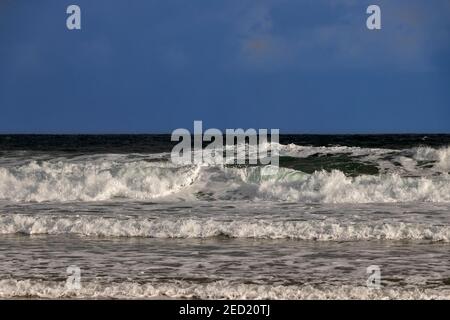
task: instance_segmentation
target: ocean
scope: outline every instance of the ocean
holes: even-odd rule
[[[280,135],[280,167],[276,175],[265,175],[266,165],[176,165],[169,160],[173,144],[169,135],[0,135],[0,298],[109,298],[270,299],[450,299],[450,135]],[[367,268],[378,269],[378,287],[367,282],[373,275]],[[74,268],[79,286],[71,286]]]

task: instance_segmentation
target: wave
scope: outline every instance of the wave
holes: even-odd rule
[[[165,219],[112,218],[85,216],[68,217],[52,216],[14,215],[0,215],[0,234],[21,234],[30,235],[47,234],[51,235],[66,234],[72,234],[84,236],[111,237],[138,237],[161,238],[206,238],[221,237],[267,239],[283,239],[329,241],[387,240],[421,240],[450,242],[450,226],[393,222],[367,222],[361,223],[341,222],[331,219],[311,221],[274,221],[251,219],[228,220],[193,218]]]
[[[39,162],[33,161],[28,164],[11,168],[0,168],[0,199],[16,201],[33,201],[37,202],[48,201],[100,201],[121,198],[143,200],[166,196],[192,184],[196,177],[199,167],[185,167],[175,168],[166,163],[162,162],[155,164],[144,161],[123,162],[107,161],[87,161],[74,163],[65,161],[45,161]]]
[[[353,162],[354,165],[365,166],[369,165],[374,166],[382,173],[396,173],[404,175],[423,176],[444,173],[450,173],[450,146],[438,148],[426,147],[416,147],[409,149],[402,149],[398,150],[394,149],[351,147],[345,146],[316,147],[312,146],[301,146],[293,144],[285,145],[281,145],[275,144],[273,147],[277,148],[281,156],[286,156],[295,158],[308,159],[318,162],[317,160],[329,157],[331,160],[342,161],[339,157],[345,156],[345,161],[349,163]]]
[[[240,199],[309,202],[320,203],[372,203],[395,202],[450,202],[450,178],[448,174],[425,177],[407,177],[396,174],[362,175],[351,178],[339,170],[325,171],[316,171],[310,175],[297,170],[267,166],[237,168],[218,166],[189,166],[175,167],[168,162],[150,162],[144,161],[118,162],[108,160],[75,162],[63,161],[33,161],[27,164],[11,167],[0,167],[0,200],[19,202],[36,202],[53,201],[57,202],[80,201],[104,201],[121,199],[144,200],[168,198],[175,199],[202,199],[202,195],[208,194],[208,200],[235,200]]]
[[[64,282],[33,280],[2,279],[0,283],[0,298],[115,298],[130,299],[143,298],[152,299],[177,298],[200,299],[302,299],[337,299],[341,300],[354,299],[450,299],[450,289],[419,289],[383,288],[379,290],[375,290],[362,286],[347,286],[349,285],[316,287],[308,285],[267,285],[236,283],[225,281],[219,281],[208,283],[196,283],[185,281],[166,281],[162,283],[146,283],[142,284],[130,282],[102,283],[98,281],[81,282],[81,288],[77,290],[66,288]]]
[[[277,148],[280,154],[295,157],[299,157],[304,158],[309,157],[313,155],[320,154],[349,154],[353,156],[362,156],[377,155],[379,156],[397,152],[399,151],[394,149],[372,148],[353,147],[347,146],[304,146],[293,144],[289,144],[285,145],[273,143],[272,142],[271,146]]]
[[[139,154],[116,155],[110,154],[75,156],[70,158],[41,156],[33,160],[18,159],[16,154],[13,158],[0,158],[0,200],[19,202],[32,202],[105,201],[117,199],[147,200],[167,198],[176,199],[202,199],[202,195],[208,194],[208,199],[233,200],[238,199],[333,203],[427,202],[450,202],[450,147],[437,149],[426,147],[398,150],[351,147],[317,147],[290,145],[268,144],[266,148],[279,148],[281,156],[304,158],[309,162],[290,162],[292,166],[276,168],[269,166],[238,166],[190,165],[178,166],[168,160],[168,153],[147,155]],[[352,158],[332,158],[325,161],[321,158],[331,154],[350,154]],[[376,164],[378,174],[363,174],[367,168],[372,168]],[[360,174],[350,175],[346,171],[348,166]],[[361,166],[357,163],[373,163],[368,167]]]
[[[448,175],[437,177],[402,177],[397,174],[389,174],[373,176],[369,175],[365,175],[354,177],[348,177],[343,172],[336,170],[329,172],[324,171],[316,172],[310,175],[306,175],[296,181],[286,181],[282,183],[262,182],[258,189],[259,195],[263,198],[291,201],[296,201],[326,203],[376,203],[399,202],[450,202],[450,180]]]
[[[443,148],[437,149],[429,147],[420,147],[414,149],[413,158],[418,161],[433,162],[434,164],[433,166],[443,172],[450,172],[450,147]]]
[[[257,158],[259,154],[266,154],[276,150],[280,157],[287,159],[291,158],[296,159],[302,159],[305,161],[300,161],[300,165],[309,167],[315,170],[320,170],[325,165],[333,169],[340,169],[340,167],[354,166],[357,169],[369,166],[376,168],[374,172],[391,173],[397,173],[407,175],[425,176],[431,174],[450,173],[450,146],[437,148],[427,147],[417,147],[405,149],[370,148],[346,146],[306,146],[291,144],[284,145],[282,144],[268,142],[262,145],[254,146],[246,144],[239,144],[236,148],[236,152],[247,152],[248,156],[253,159]],[[214,163],[214,159],[219,157],[231,148],[235,151],[234,147],[227,146],[223,149],[216,150],[215,157],[210,158],[209,153],[203,153],[203,157],[207,159],[210,163]],[[233,163],[232,159],[228,159],[227,164]],[[363,169],[360,174],[365,173]],[[192,153],[200,153],[201,151]],[[283,167],[283,160],[281,164]]]

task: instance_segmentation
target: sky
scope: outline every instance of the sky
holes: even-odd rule
[[[203,120],[203,128],[256,128],[279,129],[283,133],[450,133],[450,0],[272,0],[39,0],[0,0],[0,133],[169,133],[178,128],[192,129],[194,120]],[[381,7],[382,30],[368,30],[366,26],[367,8],[371,3]],[[74,3],[81,8],[81,30],[68,30],[66,26],[66,8]]]

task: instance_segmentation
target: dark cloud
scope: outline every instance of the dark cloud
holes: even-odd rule
[[[371,2],[365,1],[310,1],[296,2],[264,2],[264,6],[259,3],[253,8],[248,9],[249,13],[239,24],[247,27],[245,32],[236,36],[241,38],[242,49],[237,53],[244,56],[244,62],[265,68],[271,63],[274,68],[317,68],[321,69],[338,68],[373,68],[388,67],[392,69],[404,69],[424,71],[439,67],[443,61],[435,60],[436,53],[448,49],[450,42],[448,1],[438,1],[431,6],[425,1],[378,1],[382,14],[382,31],[370,31],[364,26],[367,15],[365,10]],[[288,10],[299,12],[298,16],[305,19],[292,22],[285,28],[285,14],[275,14],[281,6],[284,12]],[[317,14],[304,18],[304,12],[309,11],[322,13],[323,17]],[[262,60],[261,64],[253,63]]]
[[[133,132],[166,131],[191,125],[193,120],[202,119],[208,127],[277,127],[283,130],[316,132],[377,131],[450,131],[450,93],[447,88],[450,78],[450,2],[446,0],[425,1],[419,0],[262,0],[196,1],[174,0],[148,1],[76,0],[82,9],[82,30],[71,32],[65,26],[67,2],[56,0],[0,2],[0,131],[85,131]],[[377,2],[382,8],[382,31],[366,30],[366,7]]]

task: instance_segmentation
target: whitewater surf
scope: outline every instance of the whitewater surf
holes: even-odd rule
[[[84,298],[157,298],[304,299],[405,298],[450,299],[450,146],[450,135],[352,136],[280,136],[280,143],[268,143],[267,148],[278,148],[281,166],[274,172],[269,165],[224,163],[220,165],[208,164],[176,164],[171,161],[170,152],[173,145],[169,136],[0,136],[0,297]],[[367,266],[380,266],[383,288],[374,291],[367,288]],[[65,286],[67,266],[75,266],[81,270],[81,288],[75,291]]]

